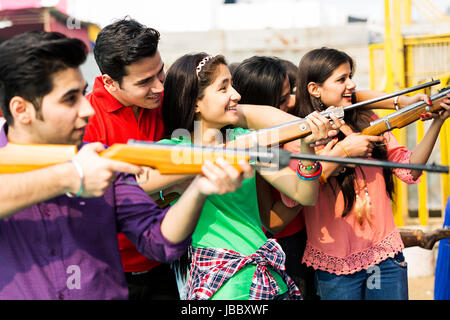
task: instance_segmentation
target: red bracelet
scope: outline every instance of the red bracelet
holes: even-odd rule
[[[305,170],[311,171],[312,170],[316,168],[319,164],[319,163],[317,160],[314,164],[307,166],[304,165],[300,162],[302,161],[299,161],[298,166],[300,169]]]

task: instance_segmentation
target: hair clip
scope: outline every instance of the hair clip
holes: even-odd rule
[[[212,56],[206,56],[198,65],[196,69],[196,72],[197,76],[198,76],[202,69],[206,64],[209,60],[213,58]]]

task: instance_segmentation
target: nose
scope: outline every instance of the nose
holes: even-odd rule
[[[163,69],[156,77],[155,82],[151,89],[152,93],[161,93],[165,90],[164,89],[165,73]]]
[[[161,79],[162,78],[158,76],[155,80],[155,82],[151,89],[152,93],[162,93],[164,90],[164,84],[163,86],[165,76]]]
[[[95,113],[95,112],[87,98],[84,96],[80,99],[82,99],[79,111],[79,117],[82,118],[88,118],[92,117]]]
[[[232,90],[231,97],[232,100],[237,102],[241,100],[241,95],[233,88],[235,87],[231,87]]]
[[[350,78],[348,78],[347,83],[347,89],[352,90],[354,90],[356,87],[356,85],[354,81]]]

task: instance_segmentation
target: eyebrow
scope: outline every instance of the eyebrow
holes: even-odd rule
[[[61,100],[64,100],[70,97],[71,95],[79,93],[80,91],[80,89],[73,89],[71,90],[70,90],[64,94],[61,98]],[[86,91],[88,87],[88,84],[86,83],[82,91],[81,92],[84,94]]]
[[[149,82],[150,81],[152,81],[156,76],[156,75],[160,74],[163,70],[165,65],[164,64],[163,62],[161,69],[160,69],[156,74],[144,79],[138,81],[134,84],[138,86]]]
[[[345,76],[351,76],[352,73],[350,72],[351,73],[344,72],[335,77],[338,79]]]
[[[226,79],[223,79],[219,85],[219,86],[223,86],[222,85],[230,83],[232,81],[228,78],[224,78]]]

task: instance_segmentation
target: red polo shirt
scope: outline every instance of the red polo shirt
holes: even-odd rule
[[[149,141],[157,141],[162,139],[164,132],[162,117],[161,107],[154,109],[146,109],[142,108],[139,117],[138,121],[130,107],[125,107],[114,98],[104,87],[101,77],[97,77],[95,81],[93,91],[87,97],[95,111],[95,115],[90,120],[85,133],[84,141],[89,142],[100,142],[109,146],[115,143],[126,143],[130,139]],[[118,237],[119,243],[119,247],[123,265],[125,272],[141,272],[149,270],[160,264],[159,262],[149,260],[138,252],[132,242],[127,239],[124,234],[119,233]]]

